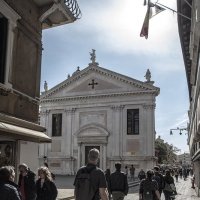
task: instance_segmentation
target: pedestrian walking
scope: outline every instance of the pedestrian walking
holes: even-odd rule
[[[20,191],[22,198],[22,200],[35,200],[36,198],[36,192],[35,177],[35,173],[31,171],[25,163],[19,165],[19,173],[20,171],[18,185],[19,185]]]
[[[187,177],[187,169],[184,167],[182,171],[183,173],[183,177],[185,181]]]
[[[192,186],[190,187],[194,189],[195,189],[195,184],[194,186],[195,182],[195,176],[193,175],[191,179]]]
[[[178,169],[175,169],[174,176],[175,174],[176,182],[178,182],[178,176],[179,174]]]
[[[148,170],[146,175],[146,179],[143,179],[140,184],[139,191],[139,199],[142,200],[160,200],[160,195],[158,189],[158,185],[156,181],[152,179],[152,178],[154,174],[152,170]]]
[[[143,169],[142,168],[138,174],[138,177],[140,181],[146,178],[146,175]]]
[[[18,186],[14,183],[15,175],[14,167],[10,166],[4,166],[0,168],[0,199],[3,200],[21,200],[21,198],[18,190]]]
[[[131,164],[130,171],[130,175],[131,181],[134,181],[135,171],[135,167],[132,165]]]
[[[108,194],[106,181],[104,173],[101,169],[97,167],[97,165],[99,157],[99,150],[94,148],[89,151],[88,158],[88,163],[87,165],[80,168],[77,173],[75,179],[74,184],[75,188],[74,192],[75,198],[77,200],[93,200],[91,199],[100,200],[108,200]]]
[[[105,177],[106,179],[108,192],[109,196],[108,195],[109,199],[110,200],[111,199],[111,195],[110,184],[110,176],[111,174],[110,169],[106,169],[105,173]]]
[[[182,168],[180,168],[179,171],[180,178],[182,179]]]
[[[154,175],[152,179],[155,180],[156,180],[156,181],[158,185],[158,190],[160,194],[160,196],[161,196],[163,188],[164,188],[164,178],[162,174],[160,172],[160,168],[157,166],[155,166],[154,169]]]
[[[165,198],[165,200],[171,200],[171,198],[175,198],[176,193],[177,195],[175,184],[174,185],[174,180],[172,176],[171,175],[169,170],[166,170],[166,175],[164,177],[164,181],[165,185],[163,190]]]
[[[128,166],[125,166],[125,173],[128,179]]]
[[[47,167],[43,166],[38,169],[38,174],[39,178],[36,182],[37,197],[36,200],[56,200],[56,199],[58,192],[55,183],[54,183],[52,178],[51,173]]]
[[[110,188],[113,199],[114,200],[123,200],[124,198],[128,193],[128,188],[129,190],[128,184],[127,177],[125,173],[123,172],[121,172],[121,163],[116,163],[115,165],[116,171],[112,173],[111,172],[110,181]]]

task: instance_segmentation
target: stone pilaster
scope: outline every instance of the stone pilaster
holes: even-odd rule
[[[124,108],[124,105],[118,105],[116,106],[111,106],[111,108],[113,111],[113,119],[112,136],[113,140],[112,141],[112,156],[116,156],[118,155],[122,156],[123,154],[123,114],[122,112]]]
[[[154,143],[155,139],[155,113],[154,115],[155,111],[155,104],[150,104],[146,105],[147,104],[143,105],[143,107],[146,119],[146,130],[144,130],[146,134],[145,133],[146,137],[146,150],[147,156],[154,156],[155,147]]]
[[[65,109],[65,119],[67,120],[62,122],[65,123],[65,129],[66,127],[64,134],[64,151],[64,155],[70,158],[70,170],[71,174],[73,174],[74,168],[74,159],[73,150],[74,146],[73,131],[74,126],[73,122],[74,120],[74,116],[76,109],[74,108],[70,109]]]
[[[49,116],[50,110],[44,110],[40,112],[40,125],[46,128],[47,130],[47,135],[51,137],[50,133],[48,132]],[[48,144],[44,143],[45,144],[40,144],[39,153],[39,157],[43,158],[44,156],[48,157]],[[43,162],[42,160],[41,162]]]

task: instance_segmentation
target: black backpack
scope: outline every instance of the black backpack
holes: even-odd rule
[[[98,191],[92,183],[91,180],[91,173],[96,167],[89,170],[87,167],[83,167],[80,172],[77,176],[75,182],[75,190],[76,200],[92,200],[94,199],[97,192]]]
[[[158,188],[161,189],[163,188],[161,177],[158,175],[154,175],[152,179],[156,181],[158,185]]]
[[[155,190],[154,183],[155,185],[154,181],[146,179],[144,180],[143,181],[143,195],[142,193],[143,197],[143,200],[153,200],[155,195],[154,196]]]

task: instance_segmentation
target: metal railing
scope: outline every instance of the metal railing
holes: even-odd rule
[[[82,15],[81,11],[76,0],[65,0],[65,3],[66,5],[72,13],[76,19],[80,19]]]

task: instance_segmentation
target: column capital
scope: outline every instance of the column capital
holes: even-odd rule
[[[111,109],[115,111],[119,111],[124,109],[125,105],[113,105],[112,104]]]
[[[156,108],[156,104],[144,104],[143,107],[144,109],[149,110],[154,110]]]
[[[64,112],[67,114],[74,114],[77,109],[76,108],[72,108],[70,109],[64,109]]]
[[[42,110],[41,112],[40,110],[40,115],[44,115],[47,116],[50,112],[50,110]]]

